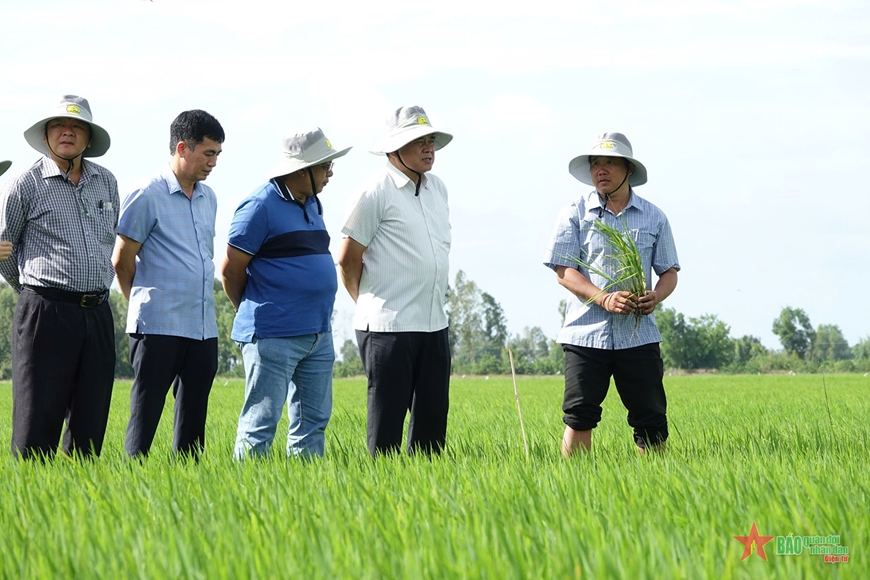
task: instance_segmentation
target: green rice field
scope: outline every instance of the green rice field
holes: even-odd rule
[[[14,461],[10,455],[11,385],[0,382],[0,578],[411,578],[667,578],[868,578],[870,542],[870,377],[858,375],[666,376],[671,434],[666,455],[638,457],[619,397],[612,390],[591,452],[565,461],[560,455],[562,378],[518,378],[530,456],[525,454],[511,378],[453,378],[447,451],[437,458],[399,456],[370,460],[365,445],[365,381],[357,379],[335,381],[335,410],[327,435],[327,457],[310,463],[284,458],[286,416],[270,458],[236,465],[230,459],[244,383],[218,380],[211,396],[207,451],[199,464],[171,456],[171,396],[150,458],[143,462],[125,460],[123,448],[130,383],[117,383],[103,457],[95,461],[74,461],[62,456],[48,463]],[[753,543],[747,548],[733,536],[748,536],[754,522],[759,535],[774,537],[763,545],[766,561]],[[848,561],[826,562],[819,550],[848,551]]]

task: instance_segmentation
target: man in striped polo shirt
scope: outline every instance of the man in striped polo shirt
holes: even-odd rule
[[[654,320],[654,308],[674,291],[680,267],[670,225],[663,211],[635,193],[634,188],[647,182],[647,169],[633,155],[630,142],[622,133],[606,133],[599,136],[588,153],[574,158],[569,163],[569,174],[593,189],[563,209],[554,228],[544,264],[555,271],[558,283],[571,293],[563,326],[557,338],[565,353],[565,386],[563,406],[565,428],[561,453],[567,457],[578,451],[591,449],[591,435],[601,418],[603,402],[612,378],[628,412],[628,422],[634,432],[634,440],[641,454],[648,449],[663,451],[668,435],[662,361],[659,346],[661,337]],[[648,292],[641,297],[611,285],[609,279],[601,274],[614,267],[610,256],[615,251],[607,237],[596,230],[594,223],[599,220],[612,228],[630,233],[639,252]],[[651,284],[651,270],[658,276],[655,288]],[[573,259],[580,259],[593,268],[578,265]]]
[[[372,153],[387,156],[386,168],[354,201],[342,231],[346,236],[340,250],[339,262],[343,283],[356,305],[353,323],[368,383],[367,443],[372,456],[397,451],[401,446],[405,416],[410,411],[407,452],[440,453],[445,443],[449,402],[450,353],[445,305],[448,282],[448,256],[451,242],[447,190],[440,179],[429,173],[434,163],[435,152],[452,141],[452,135],[434,130],[423,108],[410,106],[397,109],[388,120],[388,135]]]
[[[118,283],[123,294],[129,301],[126,330],[129,334],[130,359],[135,375],[131,393],[125,448],[129,456],[146,456],[150,451],[170,386],[175,397],[174,451],[197,457],[204,447],[208,399],[218,365],[217,329],[214,299],[214,244],[217,198],[213,190],[203,182],[215,167],[225,138],[224,130],[216,118],[203,110],[191,110],[180,113],[170,125],[169,165],[125,198],[120,217],[114,260]]]
[[[286,400],[288,404],[289,425],[287,456],[323,456],[325,447],[325,431],[332,411],[332,374],[335,357],[331,328],[331,319],[337,286],[335,267],[329,248],[330,239],[322,216],[322,205],[317,197],[332,176],[333,160],[346,155],[350,147],[337,152],[319,128],[288,135],[284,140],[281,157],[270,173],[270,180],[245,199],[236,210],[230,230],[227,251],[220,268],[225,292],[237,311],[231,338],[240,343],[246,374],[245,400],[239,419],[234,454],[236,460],[268,454]]]
[[[8,180],[0,192],[0,240],[10,242],[15,249],[11,258],[0,262],[0,273],[19,294],[12,330],[13,410],[12,453],[20,458],[54,455],[65,419],[67,427],[63,437],[63,453],[100,454],[107,424],[115,371],[114,327],[108,297],[114,274],[111,259],[118,219],[119,199],[116,179],[110,171],[84,158],[103,156],[110,147],[110,135],[94,121],[87,99],[67,94],[49,114],[32,125],[24,134],[26,141],[43,156],[26,170]]]

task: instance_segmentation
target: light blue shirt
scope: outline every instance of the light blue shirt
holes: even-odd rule
[[[672,268],[680,270],[675,244],[667,217],[658,207],[640,197],[632,189],[628,204],[618,216],[607,210],[594,190],[584,197],[570,204],[561,212],[551,237],[544,264],[555,270],[556,266],[565,266],[577,269],[595,285],[603,290],[608,284],[607,280],[572,262],[569,258],[579,257],[585,261],[591,256],[596,256],[595,265],[602,268],[601,256],[608,248],[603,235],[592,230],[592,222],[601,218],[608,226],[624,231],[628,230],[633,238],[641,255],[648,290],[652,289],[651,270],[660,275]],[[613,350],[625,349],[662,341],[655,323],[654,314],[641,317],[639,323],[633,315],[611,314],[593,303],[588,304],[571,294],[568,303],[564,325],[556,339],[559,343],[585,347]]]
[[[166,335],[202,340],[217,337],[214,297],[214,243],[217,200],[213,190],[201,182],[196,182],[192,199],[187,198],[171,168],[167,167],[163,172],[129,195],[122,204],[118,228],[118,233],[142,244],[136,259],[136,271],[133,279],[128,311],[126,331],[131,333]]]

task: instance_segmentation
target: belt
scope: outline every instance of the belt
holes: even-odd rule
[[[84,293],[74,292],[53,288],[37,286],[25,285],[23,286],[46,298],[57,301],[76,304],[83,308],[93,308],[107,301],[109,296],[109,290],[103,290]]]

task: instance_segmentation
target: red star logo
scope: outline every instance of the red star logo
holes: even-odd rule
[[[745,547],[741,560],[742,561],[749,557],[754,552],[764,560],[767,561],[767,558],[763,546],[774,538],[774,536],[760,536],[757,529],[755,521],[753,522],[749,536],[734,536],[735,539],[742,543]]]

